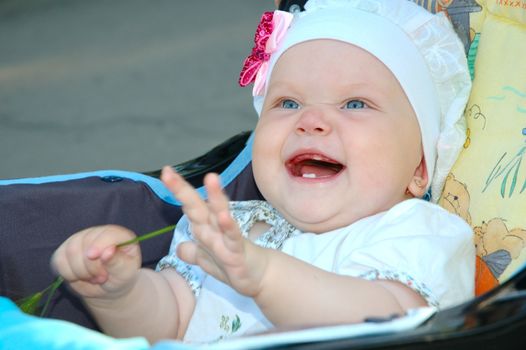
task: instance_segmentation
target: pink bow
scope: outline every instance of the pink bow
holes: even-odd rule
[[[288,12],[277,10],[273,12],[266,12],[262,15],[261,20],[257,28],[254,39],[255,45],[250,55],[245,59],[244,64],[239,77],[239,85],[244,87],[253,82],[254,82],[253,97],[263,93],[265,86],[265,82],[269,65],[269,60],[272,53],[275,52],[279,44],[282,40],[294,16]]]

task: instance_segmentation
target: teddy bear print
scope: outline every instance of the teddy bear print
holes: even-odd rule
[[[476,249],[478,254],[486,263],[495,277],[499,278],[502,273],[513,259],[517,259],[526,245],[526,230],[520,228],[516,228],[509,230],[503,218],[493,218],[487,222],[483,222],[482,225],[474,228]]]
[[[496,287],[500,283],[495,275],[500,276],[511,260],[510,255],[505,252],[499,252],[488,256],[488,252],[483,243],[485,231],[480,227],[474,228],[474,242],[477,250],[476,261],[475,290],[475,295],[480,295]],[[471,225],[470,202],[470,196],[466,185],[455,178],[454,174],[450,173],[447,178],[441,197],[439,199],[438,204],[448,211],[461,217]],[[491,243],[488,249],[492,249]],[[483,227],[487,229],[487,225]]]
[[[467,223],[471,225],[471,217],[469,209],[470,205],[470,196],[465,184],[455,179],[454,175],[451,173],[447,176],[445,185],[441,196],[438,202],[439,205],[450,212],[458,215],[464,219]]]

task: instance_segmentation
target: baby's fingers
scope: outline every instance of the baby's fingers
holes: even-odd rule
[[[67,258],[67,256],[65,253],[65,248],[62,244],[53,254],[51,258],[51,266],[54,271],[59,275],[63,277],[67,281],[74,281],[78,280],[78,276],[74,272],[70,263]]]
[[[194,265],[198,265],[197,259],[198,249],[199,249],[196,243],[192,242],[182,242],[184,243],[180,243],[177,247],[177,256],[181,259],[187,263]]]
[[[228,210],[221,212],[217,214],[217,221],[220,228],[224,235],[234,241],[244,240],[239,227],[236,221],[233,219]]]
[[[213,173],[210,173],[205,176],[204,182],[207,190],[209,207],[221,232],[225,235],[232,239],[238,239],[242,237],[238,226],[230,214],[229,199],[222,189],[219,176]]]
[[[51,261],[52,266],[56,272],[70,282],[81,281],[91,281],[92,279],[103,278],[105,273],[101,263],[96,258],[90,259],[81,237],[77,235],[73,235],[59,247],[53,255]]]
[[[184,261],[190,264],[194,265],[198,265],[206,272],[221,280],[225,281],[224,274],[221,270],[214,258],[204,249],[198,245],[192,242],[185,242],[178,245],[177,250],[177,256]]]
[[[171,167],[167,166],[162,169],[161,178],[163,182],[174,195],[183,205],[184,212],[193,224],[206,224],[208,220],[208,209],[206,203],[201,198],[195,189],[183,177],[177,174]]]
[[[134,233],[122,227],[109,225],[107,226],[93,227],[81,231],[71,236],[57,249],[52,258],[52,265],[56,271],[69,281],[81,280],[96,283],[103,283],[107,277],[108,273],[105,263],[111,259],[115,253],[116,244],[134,237]]]
[[[214,173],[210,173],[205,176],[204,181],[205,186],[208,194],[208,201],[209,207],[216,216],[220,212],[229,211],[229,200],[223,190],[221,186],[220,179],[218,175]]]

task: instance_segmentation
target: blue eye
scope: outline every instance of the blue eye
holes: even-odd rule
[[[289,99],[284,99],[286,100],[281,101],[281,107],[285,109],[299,109],[299,107],[300,107],[298,103],[294,101]]]
[[[362,109],[367,107],[367,106],[363,101],[359,100],[351,100],[346,103],[344,108],[351,109]]]

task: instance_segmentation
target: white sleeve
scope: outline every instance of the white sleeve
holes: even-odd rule
[[[400,281],[419,293],[433,306],[444,308],[464,301],[474,296],[475,252],[471,227],[460,218],[431,203],[417,200],[411,200],[395,207],[384,215],[374,226],[373,232],[369,232],[370,240],[357,249],[351,247],[337,256],[334,267],[339,274],[357,275],[367,279],[386,279]]]
[[[205,274],[203,270],[198,266],[189,264],[178,258],[176,251],[178,245],[183,242],[193,240],[188,221],[186,215],[183,215],[177,224],[175,229],[173,238],[170,246],[169,253],[159,261],[156,267],[156,271],[160,271],[166,268],[173,268],[187,281],[196,297],[198,296],[200,291]]]

